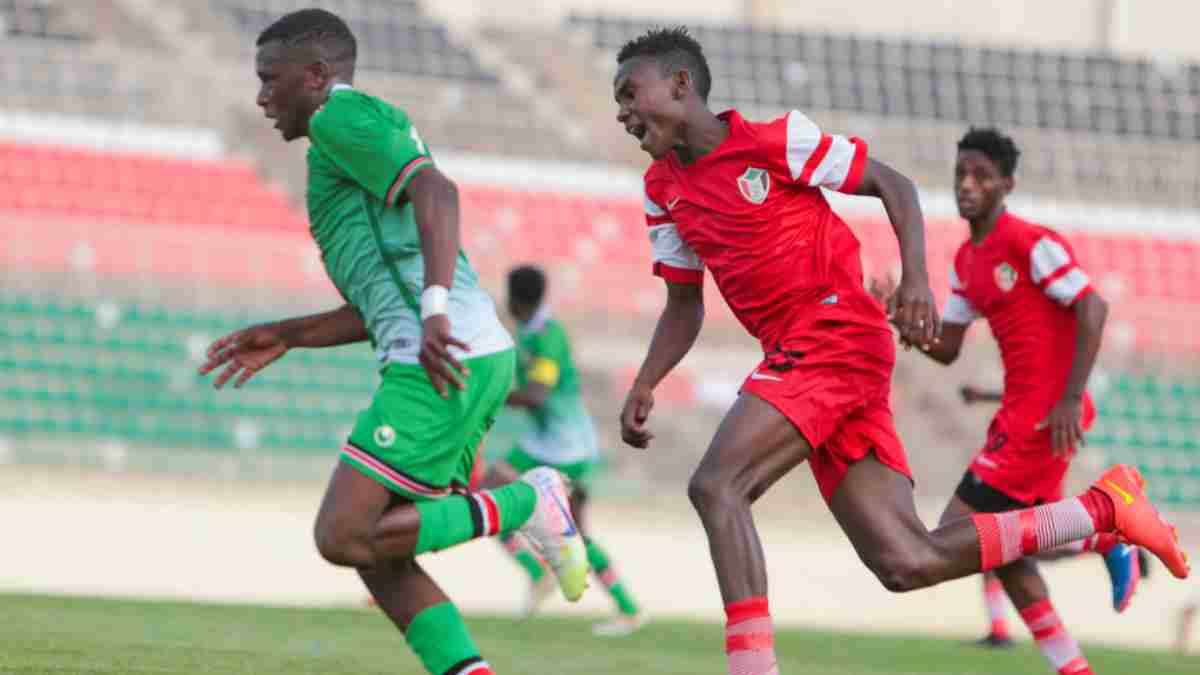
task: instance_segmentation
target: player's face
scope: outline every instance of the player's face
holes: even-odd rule
[[[261,83],[256,102],[263,110],[266,117],[275,121],[275,128],[279,130],[284,140],[289,141],[307,135],[309,119],[322,102],[326,83],[321,81],[320,73],[307,66],[303,57],[304,49],[288,49],[279,41],[272,41],[259,47],[256,59],[256,70]]]
[[[983,153],[977,150],[963,150],[958,153],[955,171],[955,194],[960,216],[969,221],[976,221],[989,215],[1013,188],[1013,179],[1003,175],[996,163]]]
[[[517,322],[522,323],[528,322],[536,311],[535,307],[516,299],[510,295],[508,302],[509,311],[512,316]]]
[[[617,119],[629,133],[639,140],[641,149],[657,160],[682,142],[682,131],[685,112],[683,86],[677,77],[664,74],[661,65],[652,57],[635,57],[620,64],[614,83],[614,95],[619,107]]]

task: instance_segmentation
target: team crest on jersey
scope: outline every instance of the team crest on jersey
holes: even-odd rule
[[[1009,264],[1005,262],[995,267],[994,272],[994,279],[996,284],[1002,291],[1007,292],[1012,290],[1016,283],[1018,278],[1018,272]]]
[[[770,187],[770,175],[765,169],[750,167],[737,179],[739,190],[744,198],[754,204],[761,204],[766,200]]]

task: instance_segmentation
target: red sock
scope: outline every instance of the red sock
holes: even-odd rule
[[[1047,599],[1035,603],[1019,611],[1043,655],[1059,675],[1093,675],[1089,664],[1082,654],[1074,638],[1066,631],[1049,600]]]
[[[1074,498],[1035,507],[1002,513],[976,513],[971,516],[976,529],[980,547],[980,571],[987,571],[1025,556],[1044,551],[1091,536],[1097,531],[1095,525],[1097,517],[1085,506],[1083,498]]]
[[[726,651],[730,675],[779,675],[773,640],[773,629],[766,597],[753,597],[728,604],[725,609],[727,615],[726,638]]]
[[[1005,612],[1007,601],[1006,593],[1000,580],[993,574],[984,574],[984,590],[985,604],[990,621],[990,635],[1002,639],[1010,638]]]
[[[1115,509],[1110,496],[1102,491],[1094,487],[1088,489],[1079,499],[1092,517],[1096,532],[1107,533],[1115,530]]]

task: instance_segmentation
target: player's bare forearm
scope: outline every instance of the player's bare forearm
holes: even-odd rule
[[[343,345],[367,340],[369,336],[364,322],[358,310],[349,303],[337,309],[322,313],[289,319],[270,324],[271,328],[277,332],[288,348],[319,348]]]
[[[917,280],[928,279],[925,245],[925,226],[916,188],[910,179],[882,162],[868,158],[857,194],[876,197],[881,200],[896,233],[901,255],[902,277]]]
[[[457,186],[435,167],[429,167],[413,177],[406,188],[406,195],[413,205],[415,218],[419,232],[425,268],[424,287],[441,286],[448,289],[452,287],[455,266],[460,245],[459,220],[459,199]]]
[[[1074,306],[1076,329],[1075,348],[1064,397],[1076,400],[1081,400],[1099,351],[1108,311],[1108,303],[1096,293],[1092,292],[1079,299]]]
[[[667,302],[659,319],[647,354],[634,383],[652,390],[683,358],[695,343],[703,324],[704,310],[702,287],[698,285],[676,284],[667,282]]]

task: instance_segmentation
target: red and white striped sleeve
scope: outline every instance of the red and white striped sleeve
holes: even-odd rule
[[[942,322],[960,325],[968,325],[980,317],[980,313],[965,295],[965,288],[958,275],[954,265],[952,265],[949,274],[950,295],[942,312]]]
[[[1038,238],[1034,241],[1028,251],[1030,280],[1051,299],[1065,307],[1070,307],[1079,299],[1093,290],[1090,279],[1078,264],[1073,252],[1065,240],[1056,232],[1043,228]]]
[[[809,187],[822,187],[846,193],[855,193],[862,177],[868,155],[868,147],[865,141],[856,137],[848,137],[823,133],[817,125],[801,112],[794,110],[786,115],[786,134],[785,147],[787,168],[793,181]]]
[[[655,201],[644,190],[644,204],[649,236],[652,245],[653,267],[653,274],[671,283],[700,285],[703,280],[703,264],[699,257],[680,236],[676,226],[667,209]]]

